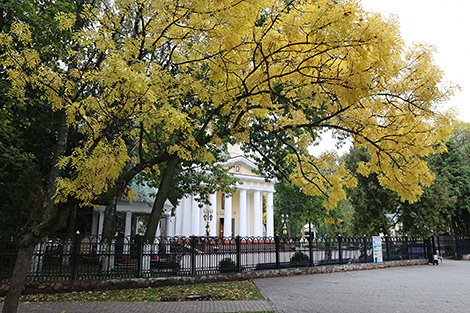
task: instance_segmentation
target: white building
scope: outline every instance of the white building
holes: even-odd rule
[[[231,172],[240,181],[236,187],[236,192],[231,196],[227,196],[223,193],[219,192],[210,195],[211,206],[200,208],[194,196],[188,196],[180,200],[176,208],[172,207],[171,203],[167,200],[164,210],[164,218],[161,219],[156,235],[173,236],[206,236],[206,225],[205,216],[212,209],[212,218],[209,222],[209,228],[210,236],[266,236],[270,237],[274,236],[273,202],[274,188],[274,182],[266,182],[265,178],[254,173],[255,164],[241,154],[238,147],[230,147],[230,159],[223,165],[231,166]],[[142,226],[144,217],[150,214],[153,200],[148,197],[132,203],[126,202],[118,202],[117,209],[117,214],[125,217],[125,227],[124,236],[130,236],[143,232]],[[92,235],[101,235],[103,227],[104,208],[98,208],[94,210],[92,225]],[[175,215],[171,216],[173,210]]]

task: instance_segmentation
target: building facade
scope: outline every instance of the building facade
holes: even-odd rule
[[[230,158],[224,165],[231,168],[232,173],[239,181],[236,187],[236,191],[232,196],[219,192],[210,195],[211,205],[200,207],[194,196],[190,195],[180,200],[176,208],[173,208],[169,201],[165,204],[164,215],[159,224],[156,236],[205,236],[208,230],[210,236],[218,236],[223,237],[238,236],[270,237],[274,236],[274,221],[273,206],[274,182],[267,182],[265,178],[253,172],[256,167],[254,163],[239,153],[239,148],[233,145],[230,149]],[[144,199],[144,201],[128,202],[119,202],[117,208],[117,214],[125,217],[124,236],[131,236],[143,232],[145,217],[151,213],[152,199]],[[104,208],[96,208],[93,216],[92,229],[92,235],[101,235],[104,215]]]

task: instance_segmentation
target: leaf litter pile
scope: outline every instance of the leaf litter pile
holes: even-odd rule
[[[237,281],[233,282],[210,283],[159,287],[155,288],[130,289],[102,291],[95,291],[75,292],[55,294],[46,294],[24,295],[20,298],[22,302],[65,302],[69,301],[96,302],[114,301],[121,302],[149,302],[172,301],[209,301],[232,300],[243,300],[247,301],[260,300],[264,300],[263,296],[251,281]],[[5,301],[0,296],[0,302]]]

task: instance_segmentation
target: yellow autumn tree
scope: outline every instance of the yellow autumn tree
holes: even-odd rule
[[[354,186],[355,180],[345,169],[334,152],[315,157],[307,151],[320,140],[318,134],[325,130],[333,130],[369,151],[371,160],[358,166],[363,175],[376,172],[382,185],[398,192],[403,200],[415,201],[421,193],[421,186],[429,184],[433,178],[422,157],[445,148],[442,143],[447,137],[452,114],[439,108],[452,95],[454,87],[442,84],[442,73],[433,61],[431,48],[424,46],[406,47],[400,38],[396,20],[362,10],[359,0],[331,0],[290,1],[270,0],[244,1],[222,0],[117,0],[78,6],[77,14],[59,14],[60,32],[72,32],[74,42],[47,52],[56,60],[54,64],[44,62],[42,54],[34,49],[29,26],[17,22],[9,34],[1,34],[2,59],[11,83],[10,95],[24,100],[24,88],[35,88],[54,109],[63,111],[67,118],[67,124],[81,133],[83,140],[63,155],[58,165],[66,174],[57,179],[56,203],[63,203],[72,198],[83,204],[95,203],[98,196],[113,191],[141,171],[160,164],[166,165],[157,200],[161,200],[154,213],[158,216],[177,164],[213,164],[226,142],[247,143],[261,133],[274,134],[288,148],[289,154],[283,158],[292,168],[289,179],[309,195],[323,194],[328,196],[326,206],[331,206],[344,196],[343,186]]]
[[[168,155],[196,161],[216,161],[208,148],[220,144],[223,138],[230,136],[241,142],[247,139],[254,120],[264,129],[274,132],[286,129],[331,129],[346,132],[358,146],[366,146],[373,157],[367,164],[360,164],[362,174],[379,171],[382,185],[399,192],[403,200],[416,200],[420,193],[420,184],[428,185],[432,177],[421,158],[435,150],[448,132],[448,113],[438,111],[440,105],[453,91],[439,84],[443,74],[433,63],[431,49],[423,46],[405,48],[400,39],[395,20],[383,20],[380,15],[364,12],[357,1],[256,1],[193,1],[186,3],[167,1],[115,1],[111,7],[86,7],[82,15],[90,25],[74,32],[78,44],[63,51],[64,69],[58,70],[43,66],[40,55],[26,47],[22,51],[10,50],[5,65],[10,67],[10,77],[15,90],[20,96],[25,84],[32,84],[42,91],[56,109],[66,109],[69,124],[75,124],[87,139],[70,155],[62,159],[60,166],[71,165],[76,171],[74,178],[59,180],[57,199],[62,200],[72,195],[88,203],[114,181],[124,166],[133,156],[123,142],[123,137],[132,138],[145,150],[152,144],[148,139],[142,142],[134,139],[155,129],[165,130],[158,143]],[[332,204],[343,196],[342,185],[346,182],[354,183],[331,154],[315,159],[303,152],[303,157],[292,156],[287,159],[298,166],[290,178],[310,194],[327,193]],[[13,33],[27,46],[31,30],[25,25],[18,25],[4,38],[6,43]],[[296,140],[296,149],[304,151],[318,139],[304,131]],[[75,15],[57,15],[65,32],[75,24]],[[124,125],[110,140],[104,138],[115,125]],[[277,96],[287,100],[282,102],[272,101]],[[76,60],[76,66],[70,68],[70,59]],[[336,173],[327,177],[323,172]]]

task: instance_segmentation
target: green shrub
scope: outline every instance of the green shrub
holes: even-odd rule
[[[310,259],[309,256],[299,251],[298,251],[291,257],[290,261],[290,265],[294,267],[302,266],[306,266],[310,264],[309,263]]]
[[[224,273],[237,272],[237,266],[234,261],[230,258],[223,258],[219,263],[219,271],[220,273]]]
[[[172,272],[177,272],[180,270],[181,266],[180,261],[181,263],[181,256],[179,255],[172,255],[168,257],[168,267],[172,269],[174,271]]]

